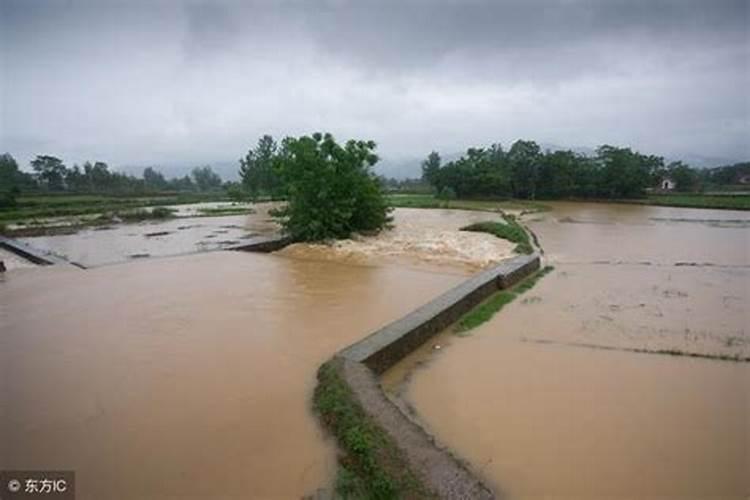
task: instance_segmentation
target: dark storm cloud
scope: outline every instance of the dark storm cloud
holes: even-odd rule
[[[2,132],[0,147],[25,158],[40,152],[57,152],[77,160],[95,156],[121,163],[194,162],[236,158],[260,133],[293,134],[326,128],[341,136],[375,137],[386,156],[421,155],[433,147],[450,152],[474,144],[527,137],[558,144],[590,146],[611,141],[670,156],[692,153],[736,159],[748,154],[748,1],[664,1],[388,2],[54,2],[2,0]]]

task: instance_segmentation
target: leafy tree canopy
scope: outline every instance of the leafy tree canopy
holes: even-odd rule
[[[372,141],[350,140],[343,146],[338,144],[331,134],[316,133],[311,136],[284,139],[283,154],[279,158],[279,172],[287,188],[288,205],[278,214],[284,229],[296,241],[314,241],[348,237],[354,232],[378,231],[389,222],[389,209],[377,178],[370,169],[379,160],[374,151],[377,145]]]

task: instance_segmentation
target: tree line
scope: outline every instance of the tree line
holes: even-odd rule
[[[675,183],[678,190],[692,190],[697,187],[699,178],[698,172],[681,162],[666,163],[662,157],[642,154],[629,148],[622,148],[606,145],[598,147],[594,156],[588,156],[570,151],[543,151],[535,141],[518,140],[506,152],[499,143],[483,148],[471,148],[459,159],[443,164],[439,153],[432,151],[422,164],[422,179],[432,185],[441,197],[502,197],[526,199],[585,198],[605,198],[616,199],[642,197],[649,188],[657,187],[662,179],[669,178]]]
[[[36,156],[30,163],[33,173],[21,171],[17,162],[11,154],[0,154],[0,206],[12,206],[17,196],[22,193],[69,193],[92,194],[136,194],[167,191],[176,192],[203,192],[221,189],[223,185],[221,177],[208,166],[194,168],[190,175],[166,180],[163,174],[153,167],[145,168],[141,177],[126,174],[110,170],[108,165],[102,161],[87,162],[69,167],[58,157],[46,155]]]

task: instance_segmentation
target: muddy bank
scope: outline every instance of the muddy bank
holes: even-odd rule
[[[750,490],[750,398],[750,364],[639,351],[674,351],[707,356],[747,357],[748,350],[748,319],[745,304],[750,303],[748,240],[750,215],[740,212],[590,204],[555,203],[551,212],[531,216],[530,222],[555,270],[532,290],[464,339],[449,335],[438,337],[408,362],[410,369],[386,374],[386,385],[440,440],[471,462],[473,470],[507,498],[604,498],[746,498]]]
[[[15,270],[0,285],[1,322],[0,355],[0,414],[1,468],[38,468],[61,467],[77,470],[78,498],[298,498],[328,483],[335,469],[334,447],[326,441],[308,409],[317,367],[335,351],[409,311],[462,280],[463,276],[449,276],[386,266],[352,266],[236,252],[214,252],[194,256],[143,261],[88,270],[57,268]]]

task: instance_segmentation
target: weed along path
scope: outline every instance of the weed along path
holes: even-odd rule
[[[457,336],[450,329],[384,375],[384,384],[396,400],[445,444],[469,461],[472,470],[499,495],[510,498],[707,498],[746,499],[750,493],[750,363],[739,361],[749,357],[747,305],[750,301],[750,216],[743,212],[596,204],[552,203],[552,211],[526,216],[526,222],[538,236],[553,270],[531,289],[518,296],[491,319]]]

